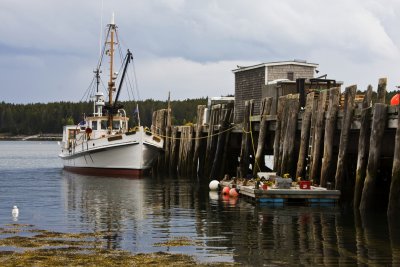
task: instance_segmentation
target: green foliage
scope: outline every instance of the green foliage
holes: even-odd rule
[[[88,116],[93,112],[93,103],[85,102],[80,102],[76,103],[70,102],[65,102],[21,104],[15,104],[0,102],[0,133],[21,134],[29,135],[40,133],[61,133],[64,125],[71,125],[81,122],[85,114]],[[141,124],[147,126],[151,125],[153,111],[167,108],[167,102],[150,99],[146,100],[137,102],[131,101],[126,101],[122,103],[130,119],[130,127],[137,124],[137,114],[134,113],[137,103],[139,106]],[[172,121],[174,125],[180,125],[185,124],[182,122],[196,121],[197,105],[204,105],[208,102],[206,98],[200,98],[198,99],[191,99],[171,101],[172,115]]]

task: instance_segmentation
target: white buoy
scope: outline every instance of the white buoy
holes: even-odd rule
[[[214,191],[210,191],[209,194],[209,196],[210,200],[215,201],[217,201],[219,199],[219,195],[218,192]]]
[[[12,212],[12,216],[14,217],[18,217],[19,213],[19,210],[17,206],[13,206]]]
[[[216,180],[212,180],[209,184],[209,186],[210,190],[214,191],[218,190],[219,183],[220,182]]]

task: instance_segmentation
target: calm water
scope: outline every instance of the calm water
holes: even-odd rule
[[[324,265],[363,265],[400,266],[400,222],[388,222],[385,215],[377,214],[364,219],[353,215],[352,211],[347,212],[332,206],[321,207],[285,206],[255,206],[242,199],[235,200],[223,198],[209,192],[207,186],[198,185],[193,179],[169,177],[149,177],[141,179],[134,179],[95,177],[73,174],[62,170],[61,161],[57,158],[58,150],[57,142],[24,142],[0,142],[0,227],[14,222],[11,213],[12,205],[18,205],[20,212],[17,223],[32,224],[41,229],[68,232],[88,232],[106,230],[113,233],[107,241],[108,248],[120,248],[135,252],[153,252],[160,251],[189,254],[204,262],[223,261],[255,266],[268,265],[278,266],[285,265],[303,265],[307,266]],[[161,247],[154,244],[168,241],[175,237],[186,237],[195,241],[195,245],[179,247]]]

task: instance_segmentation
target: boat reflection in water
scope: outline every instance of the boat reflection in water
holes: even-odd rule
[[[108,241],[107,248],[120,248],[124,239],[123,233],[127,229],[133,231],[131,234],[135,235],[140,233],[141,222],[146,219],[145,203],[144,198],[144,191],[146,179],[129,179],[88,176],[71,173],[67,171],[63,171],[63,194],[68,214],[70,218],[78,222],[83,231],[105,231],[105,237]]]
[[[242,199],[226,199],[209,191],[207,185],[199,185],[191,179],[168,177],[151,177],[140,179],[126,179],[85,176],[63,172],[63,195],[70,227],[75,224],[82,231],[107,231],[106,237],[108,248],[120,248],[135,252],[153,252],[160,251],[193,255],[201,261],[229,261],[254,266],[269,264],[280,266],[291,265],[315,266],[322,265],[371,265],[400,266],[400,227],[399,220],[387,220],[385,216],[361,216],[350,211],[344,211],[337,206],[291,206],[254,205]],[[163,243],[176,237],[184,237],[194,242],[185,246],[158,246],[157,243]]]

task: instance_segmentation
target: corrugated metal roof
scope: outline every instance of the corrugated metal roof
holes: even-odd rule
[[[305,61],[295,60],[291,61],[282,61],[263,63],[259,64],[250,66],[238,66],[238,68],[231,71],[235,73],[237,72],[244,71],[245,71],[257,68],[264,67],[275,66],[288,65],[292,65],[305,66],[317,68],[319,65],[320,64],[313,63],[309,63]]]

